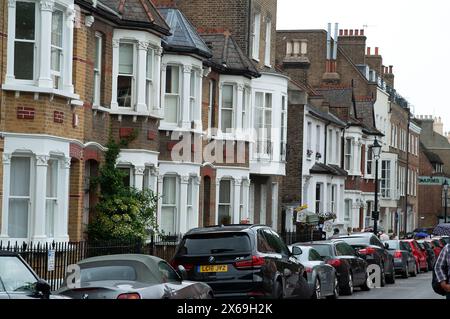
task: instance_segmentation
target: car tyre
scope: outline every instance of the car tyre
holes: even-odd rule
[[[321,284],[319,279],[317,277],[314,284],[314,290],[312,295],[312,299],[322,299],[321,288]]]
[[[349,270],[348,279],[348,283],[347,281],[345,288],[344,286],[343,293],[346,295],[352,295],[354,291],[353,280],[353,276],[351,272]]]
[[[406,264],[405,268],[402,274],[402,278],[407,279],[409,278],[409,264]]]
[[[339,280],[338,280],[337,276],[335,276],[334,285],[333,295],[332,295],[326,298],[329,299],[338,299],[340,294]]]
[[[381,287],[385,287],[386,285],[386,276],[385,271],[384,264],[382,264],[380,265],[381,271]]]
[[[415,264],[413,272],[409,274],[411,274],[411,277],[416,277],[417,275],[417,267]]]
[[[278,280],[276,280],[274,284],[273,295],[273,299],[283,299],[283,294],[282,285],[280,281]]]
[[[371,288],[370,287],[368,284],[368,276],[366,271],[366,275],[365,279],[364,284],[360,286],[361,290],[364,291],[370,291]]]
[[[393,269],[391,269],[391,274],[386,276],[386,283],[391,284],[395,284],[396,279],[395,276],[395,270]]]

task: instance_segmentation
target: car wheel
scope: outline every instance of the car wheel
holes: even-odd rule
[[[348,283],[347,281],[345,288],[344,286],[343,293],[346,295],[352,295],[354,291],[353,280],[353,276],[351,272],[349,272],[348,279]]]
[[[402,278],[407,279],[409,276],[409,264],[406,264],[405,269],[404,269],[402,274]]]
[[[417,267],[418,266],[414,265],[414,269],[412,273],[411,272],[411,277],[416,277],[417,275]]]
[[[276,280],[274,286],[273,295],[273,299],[283,299],[283,294],[282,285],[280,281],[278,280]]]
[[[386,277],[386,282],[389,284],[395,284],[396,279],[395,276],[395,269],[392,268],[391,270],[391,274],[387,276]]]
[[[328,299],[338,299],[339,297],[340,291],[339,282],[337,276],[335,276],[334,285],[333,295],[329,296]]]
[[[322,299],[321,290],[321,284],[319,279],[317,278],[316,278],[314,286],[314,290],[313,292],[312,299]]]
[[[360,286],[361,290],[364,291],[370,291],[371,288],[370,287],[368,284],[368,276],[366,271],[366,275],[365,279],[364,284]]]

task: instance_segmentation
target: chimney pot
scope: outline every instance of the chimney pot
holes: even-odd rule
[[[353,36],[353,31],[354,30],[350,29],[350,36]]]
[[[360,31],[360,35],[363,36],[364,36],[364,29],[361,29]]]
[[[359,30],[355,30],[355,36],[359,36]]]
[[[393,67],[391,64],[389,67],[389,73],[392,74],[393,72]]]
[[[367,55],[370,56],[371,54],[371,47],[367,47]]]
[[[377,55],[378,57],[379,53],[379,47],[375,47],[375,55]]]
[[[340,29],[339,31],[339,35],[342,36],[343,34],[343,29]]]
[[[344,35],[347,36],[348,36],[348,29],[345,29],[344,31]]]

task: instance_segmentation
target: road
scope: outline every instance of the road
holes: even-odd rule
[[[432,276],[432,272],[419,274],[417,277],[411,277],[407,279],[396,278],[396,282],[393,286],[388,284],[384,287],[378,289],[374,288],[367,292],[361,291],[359,289],[355,289],[355,293],[351,296],[340,296],[340,299],[445,299],[445,297],[435,294],[431,286]]]

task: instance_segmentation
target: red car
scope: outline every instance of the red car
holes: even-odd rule
[[[443,247],[441,243],[438,239],[428,239],[425,241],[429,242],[432,247],[436,257],[437,259]]]
[[[403,242],[408,243],[411,248],[414,257],[416,261],[416,264],[418,268],[418,270],[426,272],[428,271],[428,266],[427,259],[426,255],[422,252],[415,239],[410,239],[412,240],[403,240]]]

